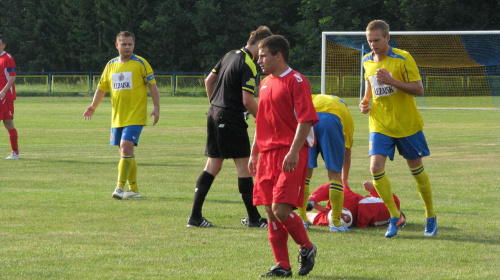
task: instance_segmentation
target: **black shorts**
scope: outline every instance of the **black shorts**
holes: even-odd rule
[[[250,156],[250,143],[247,130],[248,126],[244,118],[243,112],[236,111],[215,106],[211,106],[207,115],[207,139],[205,153],[206,157],[217,158],[245,158]]]

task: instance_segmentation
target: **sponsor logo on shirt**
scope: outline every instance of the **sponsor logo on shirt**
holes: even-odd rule
[[[377,97],[386,96],[391,95],[397,92],[396,88],[392,86],[384,84],[378,81],[378,80],[375,75],[369,77],[370,82],[373,90],[374,95]],[[392,77],[392,72],[391,75]]]
[[[132,89],[132,73],[130,72],[119,72],[121,73],[116,73],[112,74],[112,80],[113,90],[117,90]]]

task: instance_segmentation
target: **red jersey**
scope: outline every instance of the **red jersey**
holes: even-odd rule
[[[343,207],[349,209],[353,216],[354,224],[359,227],[376,226],[387,224],[390,215],[384,203],[376,191],[373,191],[368,195],[364,197],[358,193],[354,193],[349,187],[344,186],[344,202]],[[329,199],[329,189],[330,183],[327,183],[317,188],[307,199],[316,203],[323,201],[329,201],[325,208],[331,210],[331,205]],[[393,195],[398,211],[400,208],[400,200],[394,193]]]
[[[290,68],[278,77],[273,77],[269,75],[260,82],[258,110],[256,118],[256,142],[261,153],[266,151],[284,147],[290,147],[294,139],[298,123],[312,121],[313,125],[318,122],[318,117],[311,98],[311,91],[310,84],[303,75],[296,71]],[[305,144],[309,147],[314,144],[314,134],[311,128],[311,132]]]
[[[10,76],[16,76],[15,68],[16,68],[15,62],[13,57],[8,53],[4,51],[0,56],[0,90],[4,88],[8,82]],[[16,98],[15,87],[14,83],[5,95],[5,99],[10,100],[15,100]]]
[[[343,207],[349,209],[349,210],[353,216],[353,221],[356,221],[356,217],[358,212],[358,202],[363,199],[363,196],[357,193],[352,192],[352,190],[348,187],[344,185],[344,200]],[[330,183],[325,184],[320,186],[309,196],[308,200],[313,201],[317,204],[322,201],[328,201],[326,208],[331,211],[331,204],[329,200],[329,191]]]
[[[358,206],[358,216],[356,222],[356,226],[360,227],[375,226],[379,226],[387,224],[390,217],[390,215],[386,206],[376,191],[372,191],[369,195],[360,200]],[[400,210],[400,202],[397,196],[393,193],[393,197],[398,210]]]

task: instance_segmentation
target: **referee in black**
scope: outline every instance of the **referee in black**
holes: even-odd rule
[[[232,158],[236,166],[238,175],[238,188],[248,213],[248,218],[242,219],[242,224],[252,227],[267,227],[267,220],[260,215],[257,209],[253,204],[253,178],[248,169],[248,162],[250,154],[250,143],[247,128],[246,117],[248,112],[255,117],[258,105],[254,98],[254,93],[256,85],[257,68],[255,62],[258,55],[258,45],[261,40],[273,35],[267,26],[261,26],[256,30],[251,32],[246,47],[228,52],[218,63],[205,80],[206,92],[211,105],[207,115],[207,137],[205,154],[208,158],[205,168],[197,180],[191,215],[188,219],[187,227],[211,227],[215,226],[202,216],[202,209],[204,201],[215,178],[222,168],[224,159]]]

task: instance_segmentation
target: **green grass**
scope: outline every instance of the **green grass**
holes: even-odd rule
[[[103,101],[91,121],[83,121],[82,114],[92,98],[55,98],[21,97],[16,102],[16,118],[22,159],[15,161],[0,160],[2,183],[0,187],[0,279],[254,279],[274,264],[266,230],[241,227],[240,218],[247,216],[237,190],[235,166],[231,161],[227,161],[207,197],[203,213],[218,228],[202,229],[186,228],[186,219],[190,213],[195,183],[206,162],[204,155],[206,98],[168,97],[163,99],[159,124],[144,129],[136,154],[139,167],[139,186],[144,199],[117,201],[111,198],[117,174],[118,150],[109,146],[110,106],[108,97]],[[386,228],[353,229],[349,234],[330,234],[327,228],[315,227],[309,231],[310,238],[318,247],[317,265],[306,279],[492,279],[497,277],[500,262],[499,201],[500,110],[468,110],[422,109],[426,135],[432,155],[423,161],[433,184],[435,206],[438,217],[439,233],[435,238],[424,237],[424,208],[404,160],[397,155],[394,162],[388,162],[386,170],[407,217],[408,224],[394,239],[383,238]],[[350,183],[354,191],[365,194],[360,183],[370,178],[367,150],[367,116],[359,113],[354,98],[350,103],[355,123],[355,138]],[[294,277],[298,279],[297,247],[290,238],[289,249]],[[311,181],[314,187],[327,181],[326,171],[320,167]],[[7,134],[4,130],[0,150],[6,157],[10,151]],[[251,136],[254,129],[253,118],[249,122]]]

